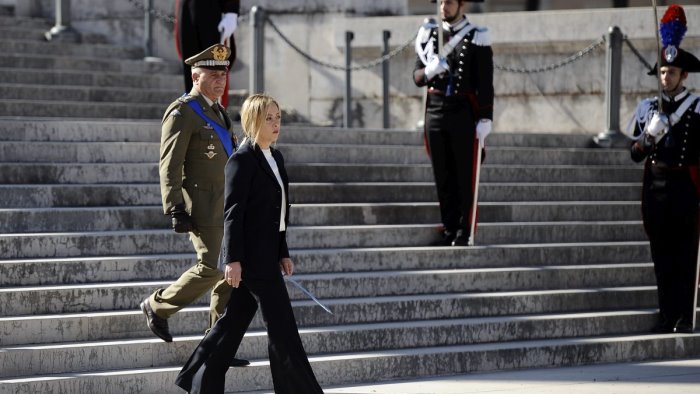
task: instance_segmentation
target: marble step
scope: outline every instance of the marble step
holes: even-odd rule
[[[160,119],[162,116],[162,109],[164,104],[116,102],[96,102],[31,100],[8,100],[0,101],[0,114],[4,115],[23,116],[39,116],[62,117],[89,116],[97,118],[125,118],[148,119]]]
[[[106,72],[115,72],[149,74],[178,74],[182,72],[179,64],[175,62],[152,62],[139,59],[119,59],[113,58],[105,59],[92,56],[67,56],[60,54],[32,53],[23,53],[19,54],[6,54],[0,58],[0,68],[19,68],[40,70],[93,71],[98,70]],[[181,89],[184,90],[184,83]]]
[[[494,269],[514,267],[532,268],[565,265],[569,266],[619,264],[645,264],[651,261],[649,254],[648,242],[640,242],[513,245],[479,246],[468,248],[411,247],[397,248],[367,248],[290,250],[296,266],[295,271],[298,275],[320,273],[414,270],[479,269]],[[175,278],[195,263],[197,257],[189,250],[179,253],[121,255],[117,254],[92,257],[79,256],[71,257],[21,258],[0,260],[0,267],[3,273],[0,277],[0,286],[36,286],[124,281],[150,281],[156,278]]]
[[[159,144],[144,142],[42,142],[8,141],[0,143],[0,158],[1,162],[103,163],[107,162],[132,163],[158,162],[159,154]],[[389,164],[393,165],[416,164],[429,164],[429,159],[421,149],[409,146],[343,145],[326,145],[316,144],[298,145],[278,144],[278,149],[284,154],[286,163],[320,163]],[[607,150],[588,150],[495,147],[488,151],[488,164],[493,165],[513,164],[526,165],[542,165],[548,163],[555,165],[604,165],[609,166],[630,165],[631,161],[627,152]],[[107,110],[109,103],[91,102],[86,109],[95,104],[97,110]],[[138,103],[119,104],[127,111]],[[144,111],[154,105],[143,105]]]
[[[145,91],[151,89],[179,89],[183,83],[181,75],[161,74],[148,75],[135,73],[92,71],[44,70],[11,68],[5,68],[0,75],[0,84],[15,84],[50,85],[59,86],[63,85],[74,86],[127,88],[126,87],[143,89]],[[41,112],[35,107],[35,113],[27,115],[22,113],[2,114],[3,115],[41,117],[52,116]],[[36,97],[35,102],[37,106],[48,105],[51,101],[41,102],[41,97]],[[89,113],[83,113],[73,116],[78,118],[83,117],[89,118],[94,116]],[[160,104],[160,119],[166,107]],[[72,105],[70,102],[64,105]]]
[[[329,353],[373,351],[383,349],[402,349],[435,346],[456,346],[466,344],[486,343],[623,334],[630,335],[647,333],[655,322],[656,312],[651,310],[622,311],[562,314],[534,316],[510,316],[359,324],[351,325],[301,328],[300,333],[306,352],[311,355]],[[6,345],[0,348],[0,378],[130,368],[164,367],[184,364],[200,340],[202,335],[175,336],[173,343],[167,343],[155,338],[135,338],[118,341],[90,341],[55,344]],[[247,331],[236,356],[247,359],[267,359],[266,333],[261,329]]]
[[[326,326],[419,320],[488,317],[515,315],[537,315],[555,313],[571,313],[628,309],[654,308],[657,304],[656,286],[639,286],[633,287],[584,288],[476,293],[453,293],[358,297],[320,300],[334,313],[330,314],[310,300],[291,301],[299,327]],[[153,335],[147,327],[143,313],[137,308],[122,310],[99,310],[84,304],[84,311],[69,313],[3,315],[0,319],[0,330],[3,334],[1,345],[44,343],[124,339],[138,337],[149,337]],[[170,330],[173,335],[199,335],[206,329],[209,306],[197,302],[183,309],[169,319]],[[261,329],[264,325],[259,312],[250,327]],[[137,304],[141,298],[135,298],[132,303]]]
[[[152,104],[159,103],[166,106],[182,93],[178,89],[151,89],[146,91],[136,88],[121,88],[113,87],[109,88],[88,86],[53,86],[49,85],[43,86],[27,84],[0,84],[0,94],[4,99],[23,100],[47,100],[81,102],[110,102],[129,103]]]
[[[86,208],[60,208],[0,209],[0,233],[50,232],[59,231],[104,231],[138,229],[158,229],[169,228],[170,218],[164,215],[161,206],[122,206],[116,207],[102,206]],[[348,203],[326,204],[293,204],[290,213],[290,226],[316,226],[414,224],[439,222],[440,215],[438,203]],[[582,221],[628,221],[641,219],[641,207],[639,202],[596,202],[551,202],[537,203],[483,202],[479,204],[479,219],[481,223],[496,222],[521,222]]]
[[[104,206],[161,205],[160,187],[156,184],[6,184],[0,186],[0,193],[4,197],[0,203],[0,208],[30,208]],[[479,191],[480,202],[514,202],[522,204],[526,202],[584,202],[584,205],[596,202],[601,202],[626,204],[632,201],[638,201],[641,195],[641,183],[481,183]],[[290,200],[292,204],[332,203],[425,203],[438,201],[433,182],[319,183],[302,183],[292,182],[290,186]]]
[[[50,42],[43,40],[18,40],[2,36],[0,39],[0,52],[10,54],[21,54],[25,53],[36,54],[47,54],[56,55],[90,57],[100,53],[107,54],[111,57],[118,59],[135,59],[144,57],[144,48],[137,46],[127,46],[111,44],[81,43],[59,42],[61,41]]]
[[[536,341],[518,341],[502,343],[447,346],[320,355],[310,357],[310,363],[321,385],[325,386],[343,384],[477,372],[558,366],[571,366],[602,363],[627,362],[660,359],[679,359],[693,357],[700,352],[700,335],[643,335],[553,339]],[[8,393],[42,392],[97,392],[107,394],[121,394],[128,390],[144,394],[157,393],[182,393],[173,383],[180,369],[179,365],[167,367],[135,368],[79,373],[46,375],[0,380]],[[233,368],[228,371],[225,388],[227,392],[247,392],[264,389],[271,390],[272,386],[268,363],[264,360],[254,360],[250,367],[242,368]]]
[[[95,256],[120,254],[169,253],[186,253],[192,248],[186,234],[177,234],[168,229],[83,232],[33,233],[0,234],[0,255],[7,259],[46,257]],[[640,221],[628,221],[600,222],[545,222],[535,223],[519,222],[483,223],[478,226],[476,241],[478,245],[599,242],[643,241],[647,239]],[[428,245],[439,238],[436,225],[426,224],[407,225],[323,226],[296,226],[288,228],[287,239],[290,247],[299,249],[421,246]]]
[[[157,163],[122,163],[117,166],[106,163],[0,163],[0,184],[98,184],[121,183],[158,183]],[[592,182],[641,182],[643,170],[640,166],[564,166],[560,165],[540,166],[483,165],[481,175],[481,182],[513,183]],[[433,174],[430,164],[418,164],[401,166],[382,164],[316,164],[290,163],[285,166],[292,182],[433,182]]]
[[[432,295],[450,293],[469,293],[534,291],[564,289],[602,288],[628,286],[651,286],[656,285],[652,263],[631,263],[576,266],[514,267],[486,269],[409,270],[396,271],[312,274],[295,275],[296,280],[321,300],[342,298],[417,295]],[[180,275],[169,277],[157,277],[159,281],[96,283],[34,287],[30,286],[16,287],[5,287],[0,290],[0,315],[15,316],[38,314],[53,314],[138,309],[139,302],[158,288],[165,288]],[[287,285],[291,300],[307,300],[307,296],[293,285]],[[193,305],[208,305],[210,298],[206,295]]]
[[[61,119],[43,119],[39,118],[25,119],[0,118],[0,140],[72,141],[105,141],[125,141],[158,142],[160,135],[160,121],[134,121],[124,120],[117,123],[103,120]],[[400,145],[423,146],[423,132],[418,130],[383,130],[352,128],[348,129],[338,128],[327,128],[311,126],[283,126],[279,142],[286,144],[339,144],[362,145]],[[562,134],[504,133],[496,132],[489,136],[488,147],[506,146],[510,147],[577,148],[588,148],[591,140],[590,135]],[[240,125],[235,122],[234,127],[240,132]],[[110,60],[109,64],[119,64]],[[107,72],[113,69],[102,68]],[[128,68],[136,66],[130,63]]]

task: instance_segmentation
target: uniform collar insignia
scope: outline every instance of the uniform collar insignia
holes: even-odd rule
[[[689,92],[685,87],[682,92],[673,97],[668,96],[665,92],[662,95],[663,99],[670,102],[677,102],[683,100],[688,94]]]
[[[462,29],[469,24],[468,18],[464,14],[463,17],[460,21],[453,25],[445,21],[443,21],[443,29],[452,33],[458,31]]]

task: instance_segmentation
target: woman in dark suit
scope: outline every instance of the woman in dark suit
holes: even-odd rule
[[[241,122],[246,137],[239,148],[229,159],[225,168],[224,234],[218,267],[224,271],[224,278],[234,288],[226,311],[200,343],[179,374],[175,384],[191,393],[224,393],[225,374],[256,311],[259,302],[269,338],[268,350],[275,393],[304,394],[323,393],[311,368],[301,341],[282,274],[292,275],[294,267],[286,242],[286,231],[289,210],[288,197],[288,180],[281,153],[270,146],[278,139],[280,127],[280,111],[278,103],[271,97],[264,95],[252,95],[244,102],[241,112]]]

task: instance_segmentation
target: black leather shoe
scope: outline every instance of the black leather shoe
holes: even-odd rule
[[[453,242],[452,241],[452,246],[468,246],[469,238],[468,231],[461,229],[459,229],[456,234],[456,236]]]
[[[673,332],[678,333],[693,333],[692,323],[684,318],[680,318],[677,322],[674,327]]]
[[[140,307],[142,311],[146,317],[148,326],[151,331],[157,336],[162,339],[166,342],[172,342],[172,336],[169,332],[169,328],[167,319],[162,318],[155,314],[151,307],[148,299],[141,302]]]
[[[430,243],[430,246],[451,246],[456,234],[453,232],[445,230],[441,234],[439,239]]]
[[[231,367],[244,367],[249,365],[250,363],[248,360],[233,358],[230,364]]]

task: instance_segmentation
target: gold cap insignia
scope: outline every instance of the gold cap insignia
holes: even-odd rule
[[[226,47],[222,45],[218,45],[213,48],[211,52],[214,60],[220,61],[225,60],[228,58],[229,54],[229,49]]]

